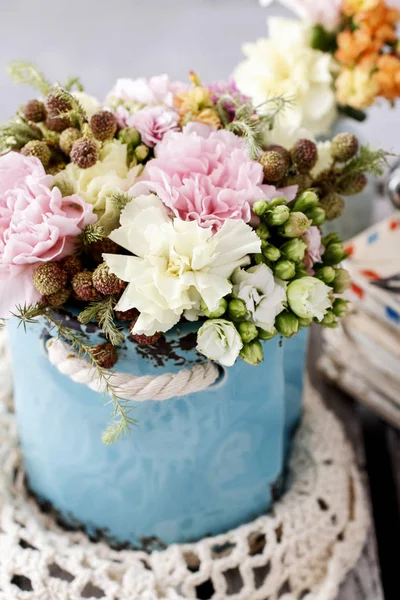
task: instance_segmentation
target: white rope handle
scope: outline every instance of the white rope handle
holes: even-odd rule
[[[118,395],[123,399],[139,401],[154,400],[161,401],[201,391],[212,385],[217,379],[219,375],[219,369],[215,363],[209,362],[195,366],[189,370],[184,369],[176,373],[166,373],[155,376],[134,376],[130,374],[106,370],[109,380]],[[105,393],[105,382],[99,378],[91,365],[77,354],[69,345],[59,339],[51,338],[46,343],[47,355],[50,362],[63,374],[68,376],[75,382],[87,385],[91,389],[97,392]]]

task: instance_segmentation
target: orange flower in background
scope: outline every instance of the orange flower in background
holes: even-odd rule
[[[338,48],[335,57],[338,61],[345,65],[350,66],[354,65],[362,58],[366,55],[376,54],[382,49],[382,42],[379,40],[375,40],[367,29],[361,28],[354,31],[346,30],[339,34],[337,38]]]
[[[363,13],[375,9],[381,2],[381,0],[344,0],[342,7],[342,12],[347,16],[351,17],[357,14]]]
[[[396,24],[400,19],[400,12],[395,9],[388,8],[383,1],[374,9],[355,17],[356,22],[360,23],[370,34],[372,36],[384,43],[389,42],[393,42],[397,39]]]
[[[379,87],[379,94],[387,99],[387,100],[392,101],[400,97],[400,58],[393,55],[381,55],[377,62],[377,71],[373,74],[373,79]]]
[[[371,106],[374,102],[379,92],[380,86],[373,76],[370,68],[357,66],[357,67],[344,69],[336,80],[337,98],[339,104],[361,110]]]

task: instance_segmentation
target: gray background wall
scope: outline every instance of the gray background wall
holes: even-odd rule
[[[0,0],[0,121],[8,118],[19,103],[30,97],[31,92],[23,86],[15,86],[9,81],[5,69],[9,61],[16,58],[27,58],[37,64],[49,78],[62,81],[70,74],[80,75],[88,91],[102,99],[117,77],[147,75],[168,72],[172,78],[184,79],[190,69],[196,70],[205,81],[227,77],[241,57],[240,43],[267,35],[265,20],[268,14],[290,14],[278,6],[267,9],[260,8],[257,0],[33,0]],[[375,143],[400,152],[400,113],[398,107],[394,112],[385,107],[371,109],[369,123],[363,126],[363,135]]]

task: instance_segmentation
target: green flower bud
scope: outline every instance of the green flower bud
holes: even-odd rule
[[[317,206],[319,200],[318,195],[314,192],[310,190],[305,190],[297,199],[293,207],[293,211],[299,211],[305,213],[310,210]]]
[[[325,210],[320,206],[318,206],[307,212],[307,216],[312,220],[312,225],[316,226],[320,226],[324,223],[326,219],[326,215]]]
[[[126,144],[132,147],[135,147],[139,145],[141,141],[141,136],[137,129],[133,127],[127,127],[120,130],[118,134],[118,138],[121,142]]]
[[[349,307],[349,302],[346,300],[342,298],[336,298],[333,304],[333,305],[332,309],[334,314],[339,318],[343,318],[348,313]]]
[[[298,319],[300,328],[303,328],[310,327],[312,323],[312,320],[301,318]]]
[[[349,288],[351,283],[351,279],[349,273],[344,269],[336,269],[336,273],[335,278],[332,284],[333,289],[335,293],[343,293]]]
[[[269,202],[268,202],[264,200],[259,200],[255,202],[253,206],[253,210],[254,214],[260,217],[262,217],[269,207]]]
[[[304,260],[305,252],[307,248],[307,244],[300,238],[294,238],[284,243],[281,247],[280,250],[285,257],[290,260],[296,263],[302,262]]]
[[[275,322],[275,326],[279,334],[285,337],[289,338],[298,333],[299,329],[299,321],[297,317],[291,312],[287,311],[282,311],[276,318]]]
[[[260,239],[265,240],[266,240],[270,237],[270,233],[268,228],[266,224],[264,223],[259,223],[261,224],[257,226],[256,233]]]
[[[226,312],[228,305],[228,301],[224,298],[222,298],[217,309],[213,311],[209,311],[207,307],[203,301],[201,301],[201,310],[203,314],[209,318],[213,319],[214,318],[220,318]]]
[[[260,340],[253,340],[253,341],[244,345],[240,353],[240,357],[246,362],[251,365],[256,366],[262,362],[263,358],[263,349]]]
[[[277,333],[276,329],[270,332],[260,328],[258,330],[258,338],[264,341],[268,341],[274,337],[275,337]]]
[[[320,323],[323,327],[332,328],[338,327],[338,323],[335,315],[332,311],[328,311]]]
[[[295,264],[289,260],[279,260],[274,266],[274,275],[279,278],[285,281],[293,278],[295,274],[296,270],[295,268]]]
[[[296,266],[296,272],[295,274],[296,278],[308,277],[309,275],[307,271],[304,266],[305,265],[299,264],[297,265]]]
[[[138,162],[142,162],[145,161],[148,156],[150,151],[148,147],[144,144],[140,144],[140,145],[136,147],[134,151],[134,155]]]
[[[228,307],[228,311],[229,317],[233,320],[244,320],[247,315],[247,309],[245,304],[243,300],[239,299],[232,299],[229,303]]]
[[[290,209],[285,205],[276,206],[266,213],[265,220],[268,225],[272,227],[276,227],[282,225],[289,219],[290,213]]]
[[[339,236],[336,232],[332,232],[327,235],[322,239],[322,243],[325,248],[326,248],[332,243],[341,242],[341,240]]]
[[[291,238],[300,237],[308,230],[312,223],[311,219],[308,219],[306,215],[301,212],[291,212],[289,217],[287,221],[280,227],[279,232],[282,236]]]
[[[334,242],[329,245],[325,250],[323,257],[323,261],[325,265],[335,265],[341,262],[346,256],[343,246],[340,242]]]
[[[287,199],[284,197],[277,197],[268,202],[268,208],[271,209],[277,206],[286,205],[287,203]]]
[[[258,253],[254,255],[254,260],[256,264],[257,265],[261,264],[265,264],[267,263],[267,259],[260,253]]]
[[[325,266],[320,269],[316,272],[316,277],[325,283],[328,284],[332,283],[334,280],[336,275],[336,271],[333,267],[329,266]]]
[[[253,323],[247,322],[241,322],[237,328],[242,340],[245,344],[249,343],[258,337],[258,332],[257,328]]]
[[[273,262],[274,262],[278,261],[281,256],[281,254],[280,250],[271,244],[267,243],[265,247],[262,248],[262,252],[265,258]]]

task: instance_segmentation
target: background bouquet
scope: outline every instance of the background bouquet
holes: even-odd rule
[[[306,127],[316,135],[327,134],[339,112],[362,121],[365,117],[364,110],[372,105],[379,97],[393,102],[400,96],[400,65],[399,42],[396,26],[400,19],[400,12],[383,0],[319,0],[312,2],[308,0],[282,0],[281,4],[296,12],[301,21],[278,18],[269,19],[269,38],[243,46],[247,59],[236,69],[235,79],[240,89],[258,102],[264,102],[268,94],[283,93],[295,98],[294,108],[287,114],[289,124]],[[271,5],[271,0],[260,0],[263,6]]]
[[[341,134],[330,143],[318,146],[298,133],[291,138],[273,125],[287,104],[279,95],[258,108],[230,82],[205,85],[192,73],[188,84],[169,81],[168,76],[118,80],[103,104],[84,93],[78,80],[71,80],[64,86],[50,84],[31,64],[14,63],[9,70],[14,80],[36,85],[42,97],[27,102],[1,130],[0,187],[0,316],[17,316],[24,324],[42,317],[93,364],[101,376],[118,362],[118,349],[125,341],[124,321],[130,324],[126,335],[139,344],[156,344],[164,334],[183,320],[198,322],[197,350],[209,359],[231,367],[238,358],[256,366],[263,359],[263,343],[278,334],[289,338],[314,321],[332,328],[347,311],[347,302],[339,296],[349,284],[347,272],[339,266],[346,253],[336,233],[321,239],[320,224],[339,215],[344,206],[342,196],[357,193],[366,183],[366,172],[380,170],[386,154],[361,147],[353,134]],[[97,324],[106,339],[101,345],[89,346],[84,337],[63,324],[60,312],[73,309],[81,325]]]

